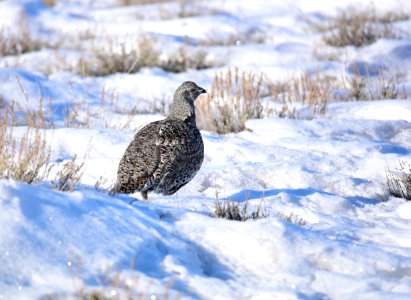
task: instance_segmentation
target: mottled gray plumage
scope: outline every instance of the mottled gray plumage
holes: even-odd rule
[[[173,194],[193,178],[200,168],[204,157],[204,148],[201,135],[196,125],[194,102],[198,96],[207,91],[190,81],[186,81],[176,90],[169,114],[166,119],[148,124],[137,133],[125,152],[119,164],[115,191],[122,193],[133,193],[140,190],[144,199],[147,199],[147,192],[152,191],[166,195]]]

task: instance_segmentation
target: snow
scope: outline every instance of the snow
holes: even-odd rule
[[[61,52],[46,48],[15,56],[0,57],[0,99],[9,104],[13,101],[26,108],[37,109],[43,99],[45,115],[49,113],[47,106],[51,98],[50,116],[53,126],[44,130],[54,165],[48,179],[30,185],[10,179],[0,179],[0,299],[68,299],[81,296],[82,291],[102,290],[112,298],[128,291],[134,298],[163,299],[409,299],[411,295],[411,202],[391,196],[381,201],[386,192],[386,170],[396,168],[400,161],[411,162],[411,99],[404,99],[340,102],[330,102],[324,115],[312,116],[307,108],[297,105],[300,118],[286,119],[271,115],[262,119],[246,121],[246,131],[222,135],[202,130],[205,148],[205,163],[193,180],[172,196],[149,195],[149,201],[129,202],[140,195],[110,195],[106,192],[115,180],[118,162],[136,131],[146,124],[164,118],[157,106],[169,104],[176,87],[185,80],[191,80],[208,89],[215,73],[238,66],[240,70],[262,72],[273,82],[283,82],[298,74],[321,72],[338,77],[350,76],[352,61],[368,70],[376,65],[376,72],[366,74],[377,81],[382,67],[390,71],[401,70],[400,85],[411,95],[409,36],[401,40],[383,39],[363,48],[346,47],[340,61],[316,61],[312,54],[320,36],[307,30],[306,18],[322,19],[358,2],[352,1],[268,1],[234,0],[201,2],[204,15],[178,18],[179,4],[174,2],[120,7],[114,1],[57,1],[52,9],[35,0],[7,1],[0,2],[0,27],[13,28],[22,12],[27,14],[33,34],[51,41],[63,39]],[[222,66],[179,73],[168,73],[159,68],[143,68],[134,74],[118,73],[100,77],[81,76],[58,66],[65,60],[73,64],[92,43],[86,40],[74,44],[79,32],[90,30],[100,38],[106,34],[124,40],[145,31],[160,39],[164,52],[179,46],[187,36],[192,46],[209,38],[223,39],[236,34],[241,37],[254,30],[267,32],[267,41],[259,44],[247,41],[229,46],[206,46],[208,53],[223,62]],[[251,212],[261,206],[266,218],[241,222],[211,217],[217,200],[248,203]],[[72,191],[63,192],[50,188],[58,169],[76,155],[85,163],[81,184]],[[67,109],[79,109],[80,118],[87,118],[87,110],[91,111],[89,126],[66,126]],[[374,4],[377,11],[401,8],[405,12],[411,12],[410,1],[379,1]],[[12,133],[19,138],[27,131],[27,126],[15,126]],[[395,23],[396,28],[409,28],[411,20]],[[128,114],[133,109],[141,113],[131,119]],[[165,20],[160,10],[169,11],[170,16]],[[120,286],[113,283],[117,275],[121,280]],[[290,216],[293,222],[285,220],[283,216]],[[100,189],[94,187],[100,181]]]

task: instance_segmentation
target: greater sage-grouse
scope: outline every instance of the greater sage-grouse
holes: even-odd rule
[[[199,95],[207,91],[198,86],[194,82],[186,81],[176,90],[167,119],[150,123],[137,132],[133,140],[126,150],[119,164],[115,191],[129,194],[138,191],[142,193],[143,199],[147,199],[147,193],[151,191],[165,195],[172,195],[192,179],[200,169],[204,156],[204,148],[201,135],[196,125],[194,102]]]

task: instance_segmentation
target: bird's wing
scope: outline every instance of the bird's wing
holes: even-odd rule
[[[158,146],[155,144],[158,137],[159,128],[161,127],[161,121],[148,124],[144,127],[135,135],[133,140],[129,145],[124,154],[120,162],[118,172],[118,184],[123,187],[123,189],[129,192],[145,188],[151,181],[152,176],[158,168],[160,160],[160,155]]]
[[[159,128],[158,135],[156,141],[156,145],[158,148],[160,155],[160,164],[164,164],[164,168],[167,168],[176,158],[184,153],[185,147],[187,143],[188,135],[187,130],[187,126],[183,122],[179,121],[175,121],[169,120],[168,122],[164,122]]]
[[[200,133],[197,129],[190,129],[184,122],[178,121],[176,122],[170,122],[161,127],[158,139],[156,143],[160,146],[160,160],[162,176],[158,189],[158,191],[167,194],[172,194],[182,186],[192,179],[197,172],[203,160],[203,145]]]

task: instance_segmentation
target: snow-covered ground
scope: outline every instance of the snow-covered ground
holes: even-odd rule
[[[14,101],[25,107],[37,108],[42,97],[44,106],[52,99],[51,106],[43,109],[53,127],[45,130],[54,166],[48,179],[31,185],[10,179],[0,179],[0,299],[56,299],[79,298],[93,290],[103,291],[110,300],[126,295],[154,299],[411,299],[411,203],[393,196],[381,201],[386,192],[386,169],[396,169],[400,161],[411,162],[411,101],[402,99],[347,102],[330,102],[324,115],[292,119],[279,118],[274,114],[266,118],[246,121],[247,131],[222,135],[202,130],[205,147],[205,158],[202,168],[192,181],[172,196],[149,195],[149,201],[129,203],[133,198],[126,195],[111,196],[105,192],[115,180],[119,160],[137,130],[149,122],[163,118],[159,106],[169,102],[176,87],[185,80],[193,80],[208,90],[215,74],[235,65],[245,71],[263,72],[271,82],[278,82],[306,72],[346,78],[352,73],[350,65],[354,60],[359,65],[401,73],[398,84],[406,94],[411,95],[411,38],[405,34],[401,39],[383,39],[362,48],[347,47],[342,50],[340,61],[319,60],[313,53],[318,50],[320,34],[307,30],[307,17],[319,21],[359,1],[254,1],[248,0],[200,1],[197,15],[179,18],[183,2],[126,6],[118,6],[119,1],[57,1],[52,8],[33,0],[0,1],[0,26],[10,35],[25,14],[32,35],[51,44],[60,43],[58,50],[48,47],[22,54],[0,57],[0,98],[6,103]],[[97,77],[83,76],[70,69],[91,45],[86,38],[78,45],[79,35],[113,36],[126,41],[143,32],[159,39],[163,56],[189,39],[188,48],[212,38],[222,40],[235,36],[240,40],[232,45],[204,46],[209,58],[219,63],[208,69],[171,73],[158,68],[143,68],[135,74],[119,73]],[[217,200],[224,201],[249,202],[250,212],[261,205],[266,218],[241,222],[211,217]],[[49,186],[59,168],[75,155],[86,162],[81,182],[72,192],[55,191]],[[376,11],[399,11],[411,14],[410,1],[379,1],[374,3]],[[67,109],[74,105],[80,119],[90,117],[86,126],[67,126]],[[411,28],[411,20],[394,23],[399,31]],[[21,136],[26,132],[27,126],[15,126],[13,135]],[[265,41],[239,39],[245,36],[257,36],[263,32]],[[298,116],[306,116],[306,107],[301,107]],[[143,112],[130,118],[131,109]],[[100,190],[93,187],[98,180],[102,184]]]

